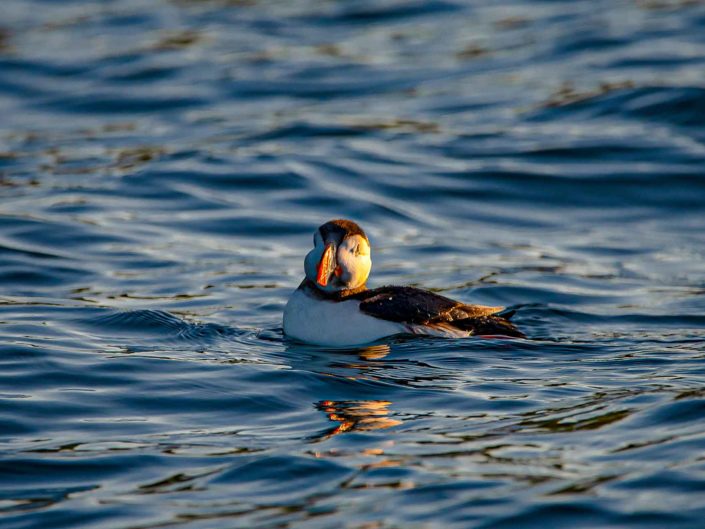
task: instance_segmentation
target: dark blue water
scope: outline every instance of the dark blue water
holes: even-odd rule
[[[56,528],[485,528],[704,527],[705,506],[705,5],[697,1],[330,1],[128,0],[96,1],[2,0],[0,22],[0,520],[3,529]],[[396,339],[368,348],[340,352],[286,342],[281,335],[281,313],[289,293],[298,285],[314,227],[335,216],[353,218],[371,235],[374,264],[371,285],[414,284],[469,302],[517,307],[516,321],[529,340]]]

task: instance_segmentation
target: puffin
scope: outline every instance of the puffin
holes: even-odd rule
[[[466,304],[423,289],[406,286],[384,286],[368,290],[366,285],[371,269],[370,242],[362,228],[352,220],[336,219],[322,224],[314,233],[313,247],[304,259],[305,278],[288,300],[283,315],[283,331],[286,336],[297,341],[322,346],[343,347],[363,345],[396,335],[419,335],[456,338],[474,336],[526,337],[508,319],[515,313],[504,308]]]

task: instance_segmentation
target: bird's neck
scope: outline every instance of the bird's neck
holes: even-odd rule
[[[352,289],[345,289],[338,291],[330,292],[326,292],[319,289],[314,282],[307,278],[305,278],[299,287],[315,297],[321,299],[341,301],[350,298],[367,290],[366,283],[360,286]]]

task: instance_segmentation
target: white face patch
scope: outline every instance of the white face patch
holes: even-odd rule
[[[371,271],[371,265],[370,248],[368,243],[365,238],[359,235],[352,235],[344,240],[339,247],[337,253],[337,263],[341,270],[340,280],[344,283],[346,288],[356,288],[364,285]]]
[[[314,240],[315,247],[306,255],[304,265],[306,277],[315,283],[317,278],[317,268],[325,249],[322,238],[317,231]]]

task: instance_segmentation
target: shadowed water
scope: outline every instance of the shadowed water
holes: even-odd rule
[[[332,1],[130,0],[96,1],[2,0],[0,23],[0,525],[5,529],[282,527],[377,529],[408,528],[700,527],[705,516],[705,38],[705,5],[698,1]],[[370,235],[374,262],[371,285],[413,284],[473,303],[511,306],[528,340],[399,338],[355,350],[334,350],[286,342],[281,333],[281,314],[288,295],[298,285],[314,228],[335,216],[355,219]]]

